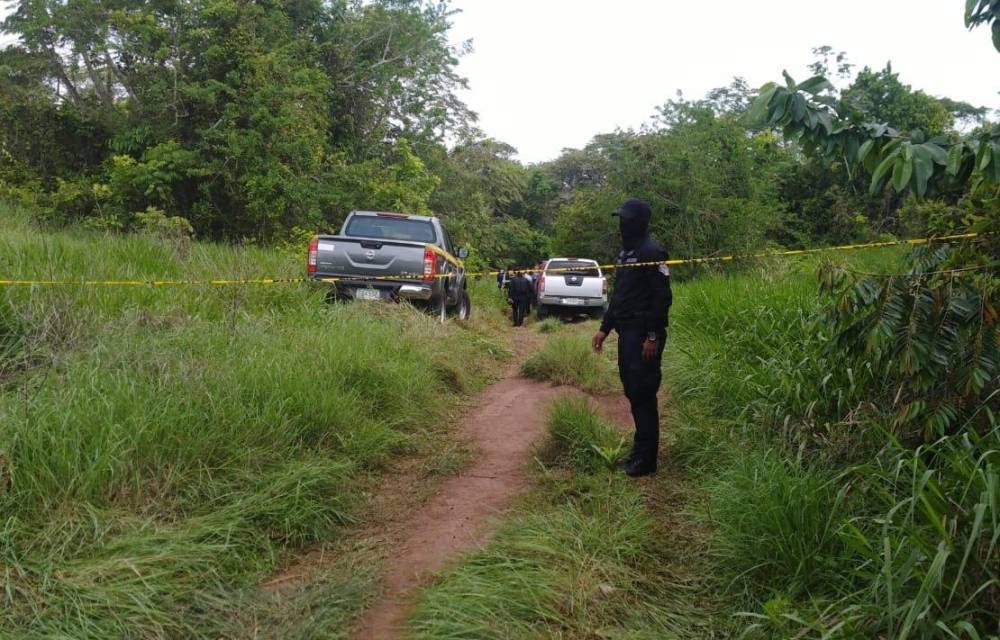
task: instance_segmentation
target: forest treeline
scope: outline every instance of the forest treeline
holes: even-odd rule
[[[870,174],[835,158],[804,154],[800,144],[745,117],[758,90],[739,78],[697,100],[678,96],[662,105],[641,129],[599,134],[583,149],[567,149],[555,160],[533,165],[519,163],[514,148],[477,130],[475,114],[461,101],[458,61],[472,46],[450,44],[450,4],[428,0],[345,0],[152,2],[20,0],[2,26],[18,40],[0,53],[0,196],[29,203],[48,224],[80,223],[113,231],[152,227],[226,241],[286,242],[335,227],[351,209],[384,209],[441,215],[480,264],[528,264],[552,252],[609,258],[614,250],[614,228],[607,214],[625,196],[642,196],[653,204],[656,232],[679,257],[753,250],[768,245],[798,246],[923,233],[932,218],[961,217],[967,190],[963,185],[918,206],[902,193],[869,194]],[[899,129],[952,137],[988,126],[992,113],[986,108],[928,94],[902,83],[893,67],[855,69],[843,52],[820,46],[812,71],[838,78],[838,98]]]

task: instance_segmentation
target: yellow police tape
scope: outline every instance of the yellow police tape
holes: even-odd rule
[[[421,274],[401,274],[390,276],[282,278],[187,280],[183,279],[141,280],[58,280],[0,279],[0,286],[150,286],[155,287],[193,285],[226,286],[233,285],[262,285],[313,282],[333,283],[343,281],[377,281],[424,280],[428,277]],[[721,263],[739,260],[794,256],[827,252],[835,252],[906,245],[915,246],[938,242],[946,242],[977,238],[981,234],[969,233],[928,238],[846,245],[806,249],[763,252],[743,255],[733,255],[667,260],[663,261],[597,265],[603,270],[648,266]],[[461,262],[443,250],[433,246],[434,251],[456,267],[463,268]],[[495,276],[502,272],[495,271],[465,272],[467,277]],[[547,273],[578,270],[578,267],[547,269]],[[436,278],[449,278],[452,274],[445,273],[432,276]],[[530,268],[514,269],[515,272],[530,272],[536,269]]]

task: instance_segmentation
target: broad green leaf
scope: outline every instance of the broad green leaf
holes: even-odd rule
[[[812,94],[818,93],[827,90],[834,90],[833,86],[825,77],[817,75],[802,82],[796,88],[797,90]]]
[[[995,145],[993,148],[991,165],[993,169],[993,182],[1000,185],[1000,146]]]
[[[774,124],[780,123],[784,118],[786,114],[791,97],[791,95],[783,92],[776,96],[774,103],[774,108],[771,115],[770,122]]]
[[[868,139],[861,145],[858,151],[857,159],[859,163],[863,163],[865,159],[871,151],[874,146],[874,139]]]
[[[992,149],[992,144],[982,144],[980,150],[980,152],[977,164],[979,170],[984,171],[986,170],[993,158]]]
[[[873,173],[870,189],[871,194],[874,195],[879,192],[888,173],[899,153],[897,150],[884,157]]]
[[[965,24],[966,28],[971,27],[972,22],[972,18],[975,12],[976,8],[979,3],[979,0],[966,0],[965,15]]]
[[[854,135],[849,135],[844,138],[844,147],[843,154],[848,160],[848,162],[854,162],[857,156],[859,147],[858,138]]]
[[[961,168],[964,155],[964,145],[960,143],[955,145],[948,151],[947,168],[948,175],[956,176],[959,172]]]
[[[979,3],[979,0],[966,0],[965,5],[965,19],[967,27],[971,25],[971,21],[976,8]]]
[[[823,126],[826,131],[827,135],[831,135],[833,128],[833,124],[830,114],[823,112],[817,114],[818,122]]]
[[[798,122],[804,119],[807,111],[807,107],[805,98],[797,93],[792,96],[791,110],[791,114],[795,122]]]
[[[914,149],[913,166],[914,179],[916,194],[918,198],[923,198],[926,193],[928,183],[933,173],[934,164],[928,151],[922,146]]]
[[[948,159],[948,155],[944,148],[933,142],[927,142],[921,146],[929,153],[931,158],[934,163],[943,166],[947,165]]]
[[[769,83],[761,88],[761,92],[754,100],[748,112],[747,117],[748,121],[753,124],[759,124],[765,121],[767,115],[773,98],[778,88],[774,83]]]
[[[997,20],[992,23],[993,41],[994,45],[997,50],[1000,51],[1000,20]]]
[[[786,70],[783,70],[783,76],[786,82],[787,88],[791,91],[796,91],[796,83]]]
[[[909,183],[914,171],[914,164],[912,155],[908,154],[903,154],[898,156],[893,168],[893,187],[898,192],[902,192]]]

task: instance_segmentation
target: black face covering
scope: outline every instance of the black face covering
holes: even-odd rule
[[[649,214],[644,212],[626,210],[619,213],[619,225],[624,249],[628,251],[636,248],[648,237],[649,223]]]

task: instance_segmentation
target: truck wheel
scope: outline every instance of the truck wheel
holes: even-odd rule
[[[442,291],[442,295],[437,310],[440,322],[443,324],[446,322],[448,310],[447,299],[447,293],[444,291]]]
[[[471,315],[471,301],[468,293],[466,290],[462,290],[457,303],[453,309],[453,313],[456,318],[461,321],[465,321],[469,319]]]
[[[537,317],[539,320],[543,320],[547,318],[549,314],[549,309],[544,305],[539,305],[537,309]]]
[[[589,314],[591,318],[595,320],[602,320],[605,314],[605,309],[602,307],[598,307],[597,309],[591,310]]]

